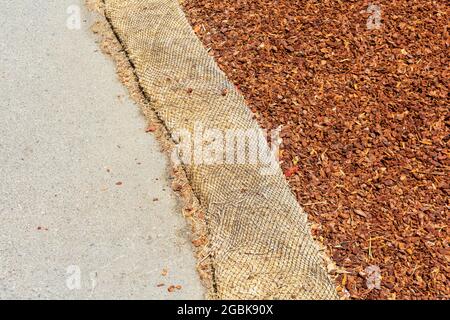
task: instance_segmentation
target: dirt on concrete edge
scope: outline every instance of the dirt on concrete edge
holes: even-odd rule
[[[150,105],[151,103],[145,96],[132,66],[122,45],[113,31],[104,14],[104,6],[102,0],[86,0],[85,4],[88,10],[97,14],[98,18],[91,28],[92,32],[98,36],[98,44],[102,52],[111,58],[115,65],[118,79],[124,85],[128,92],[130,97],[137,105],[148,123],[148,131],[154,135],[160,146],[162,152],[166,155],[168,162],[168,170],[172,183],[172,189],[176,192],[179,197],[182,209],[182,214],[186,219],[191,229],[191,237],[195,255],[197,259],[197,270],[201,281],[206,290],[206,298],[210,299],[214,299],[212,263],[210,257],[208,244],[209,234],[204,212],[192,190],[182,166],[175,164],[170,157],[175,147],[175,145],[170,136],[166,128]]]

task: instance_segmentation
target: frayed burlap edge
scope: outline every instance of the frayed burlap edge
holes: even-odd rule
[[[168,169],[172,183],[171,187],[178,194],[182,207],[182,214],[186,219],[191,229],[191,234],[192,242],[197,260],[197,268],[202,284],[206,289],[206,298],[215,299],[214,295],[212,273],[211,269],[212,267],[207,247],[208,240],[208,234],[204,211],[201,208],[197,199],[193,193],[185,173],[182,167],[173,163],[169,156],[172,152],[175,146],[166,128],[151,107],[149,102],[144,95],[138,82],[132,66],[121,44],[114,33],[104,15],[104,8],[101,0],[86,0],[86,6],[89,11],[97,13],[98,18],[91,28],[92,32],[99,37],[99,44],[101,51],[112,59],[116,67],[116,72],[119,80],[126,88],[131,98],[137,105],[144,116],[147,120],[149,129],[156,138],[163,153],[167,156],[168,164]]]

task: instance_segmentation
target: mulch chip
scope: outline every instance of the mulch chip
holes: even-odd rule
[[[356,299],[441,299],[450,297],[449,199],[450,131],[449,90],[449,9],[445,1],[401,0],[371,2],[381,7],[381,28],[367,28],[367,22],[373,12],[368,12],[369,1],[225,0],[184,0],[185,10],[196,32],[220,66],[244,96],[261,126],[269,130],[283,125],[281,153],[282,167],[291,186],[315,226],[313,235],[328,248],[331,257],[339,267],[348,272],[339,273],[336,279],[340,292]],[[381,282],[376,278],[368,281],[367,270],[381,270]]]

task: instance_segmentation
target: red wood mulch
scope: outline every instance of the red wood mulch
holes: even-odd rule
[[[371,1],[381,7],[381,29],[368,29],[366,23],[371,13],[366,13],[369,1],[236,0],[184,0],[185,10],[195,30],[223,70],[241,91],[263,127],[270,129],[283,125],[282,166],[295,193],[316,226],[313,234],[326,245],[334,261],[349,274],[340,273],[336,280],[342,294],[358,299],[405,299],[450,298],[449,200],[450,130],[449,91],[449,8],[444,1],[405,0]],[[368,289],[364,270],[371,265],[379,266],[382,276],[380,289]]]

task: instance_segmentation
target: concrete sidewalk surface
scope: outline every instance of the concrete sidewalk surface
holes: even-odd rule
[[[129,99],[122,85],[118,82],[112,62],[100,52],[89,28],[94,20],[79,1],[46,0],[36,1],[5,1],[1,9],[0,54],[0,178],[0,299],[202,299],[204,292],[197,274],[188,229],[177,203],[177,198],[169,186],[166,157],[161,153],[153,135],[144,132],[146,124],[137,107]],[[180,285],[181,289],[170,292],[166,289],[171,285]]]

